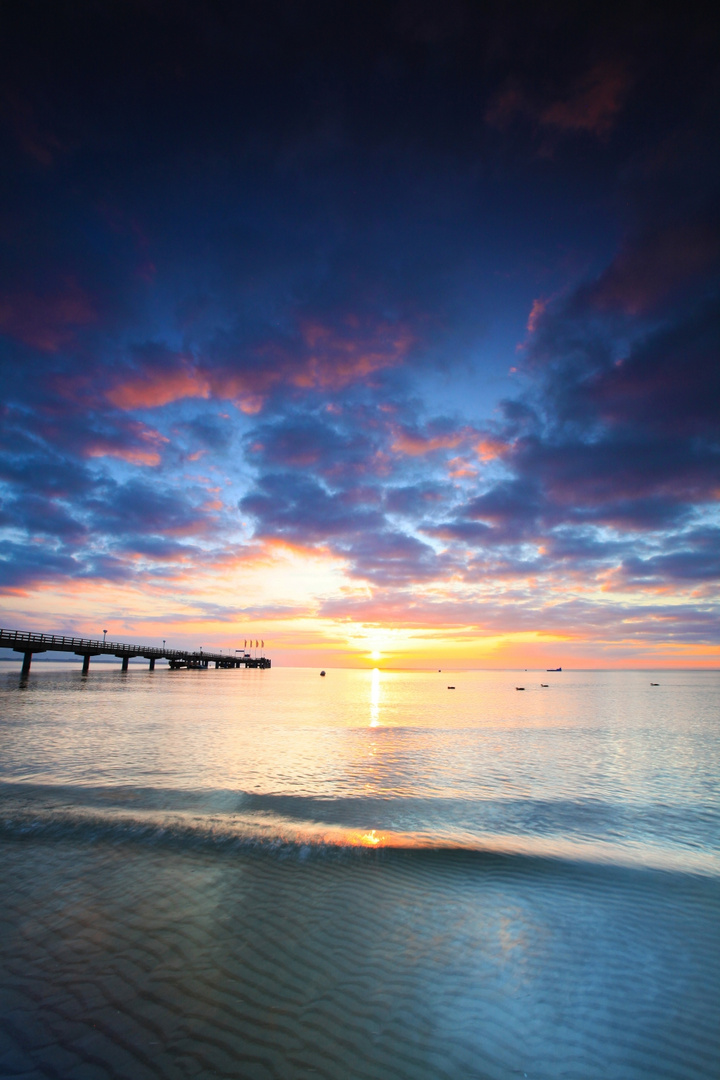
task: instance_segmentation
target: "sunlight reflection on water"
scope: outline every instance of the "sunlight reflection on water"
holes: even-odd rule
[[[455,692],[447,693],[447,673],[331,670],[321,681],[314,670],[172,672],[137,669],[126,675],[98,664],[86,680],[65,664],[37,664],[26,686],[5,669],[0,677],[0,780],[135,792],[135,807],[150,811],[185,811],[188,799],[200,814],[237,814],[240,798],[243,812],[286,820],[285,835],[304,822],[317,829],[348,830],[348,836],[413,837],[422,843],[494,845],[499,836],[514,847],[537,843],[570,852],[580,845],[599,851],[655,852],[718,854],[718,778],[720,763],[716,717],[720,712],[720,676],[711,672],[610,672],[522,673],[528,691],[518,696],[514,672],[454,672]]]

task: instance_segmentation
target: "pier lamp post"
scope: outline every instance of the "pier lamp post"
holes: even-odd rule
[[[107,629],[104,629],[103,632],[103,646],[105,646],[106,640]]]
[[[163,639],[163,649],[165,652],[166,639]]]

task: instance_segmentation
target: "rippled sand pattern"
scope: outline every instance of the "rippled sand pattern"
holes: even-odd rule
[[[458,852],[380,851],[279,855],[184,851],[156,844],[51,842],[16,839],[1,842],[0,922],[3,964],[0,1035],[0,1076],[73,1080],[208,1077],[277,1078],[547,1078],[710,1078],[719,1075],[720,887],[715,879]]]

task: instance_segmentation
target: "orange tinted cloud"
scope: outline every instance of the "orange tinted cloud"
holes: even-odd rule
[[[176,371],[147,371],[136,377],[116,386],[106,394],[110,402],[120,409],[127,410],[158,407],[181,399],[195,397],[207,399],[210,395],[210,382],[196,370],[187,367]]]
[[[546,309],[546,302],[542,299],[538,298],[533,301],[532,307],[528,318],[527,327],[528,332],[532,333],[536,330],[539,321]]]
[[[449,471],[449,475],[454,478],[471,478],[477,476],[477,469],[473,468],[463,457],[454,457],[448,463]]]
[[[87,457],[113,457],[124,461],[130,464],[154,467],[160,464],[161,459],[160,454],[155,451],[144,450],[97,444],[87,450]]]
[[[161,460],[160,449],[170,441],[159,432],[140,423],[130,423],[128,434],[146,446],[128,445],[123,443],[118,439],[97,440],[86,449],[86,457],[113,457],[131,464],[152,467],[159,465]]]
[[[118,408],[128,410],[158,407],[187,398],[218,398],[232,401],[238,409],[251,416],[262,410],[266,395],[277,385],[289,384],[302,389],[336,390],[367,378],[375,372],[403,362],[415,339],[408,329],[383,323],[366,325],[356,318],[350,316],[338,326],[309,321],[300,327],[302,345],[299,352],[291,352],[273,342],[256,349],[257,363],[240,372],[227,369],[208,371],[186,359],[178,369],[148,368],[111,388],[106,395],[109,401]]]
[[[297,386],[310,388],[337,389],[366,378],[374,372],[402,363],[415,338],[407,329],[386,324],[364,325],[355,317],[349,316],[340,327],[325,325],[318,322],[306,322],[300,329],[309,354],[305,362],[290,380]]]
[[[509,449],[508,444],[502,440],[490,437],[487,437],[476,444],[475,448],[478,455],[483,462],[488,462],[500,457],[503,453]]]
[[[410,432],[405,429],[397,429],[391,449],[395,452],[404,454],[408,456],[420,456],[440,450],[447,449],[454,449],[466,442],[475,434],[465,427],[454,432],[433,436],[425,436],[416,432]]]

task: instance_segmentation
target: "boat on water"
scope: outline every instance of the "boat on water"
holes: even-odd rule
[[[562,671],[562,667],[557,667],[559,668],[551,669],[546,669],[547,672],[560,672]]]

